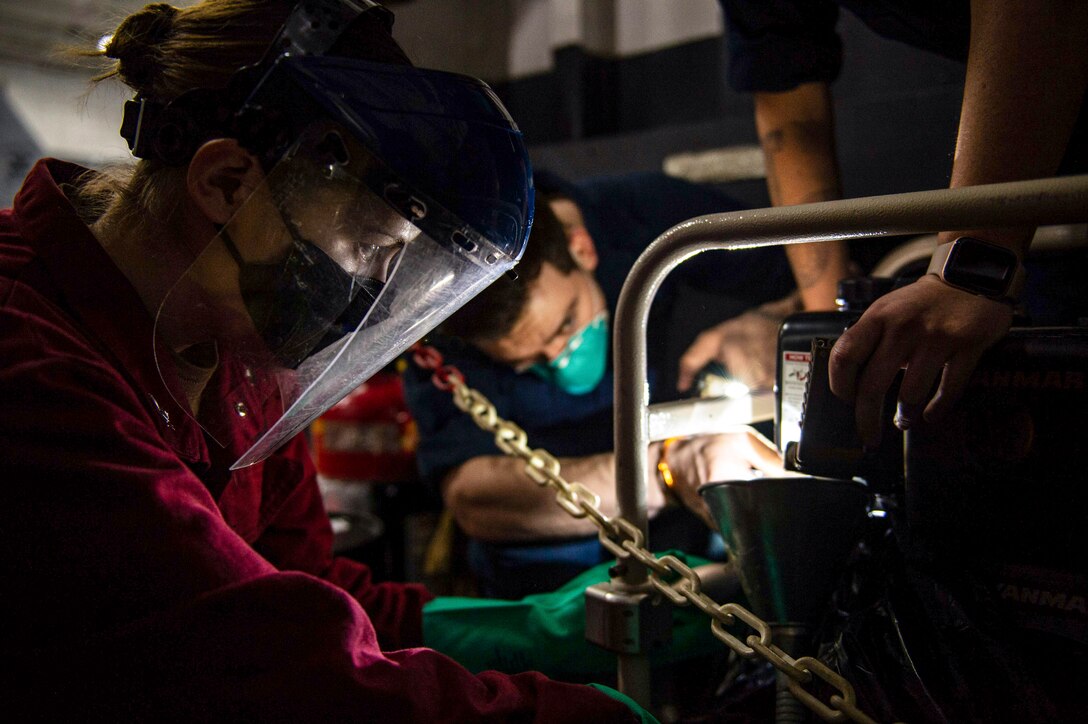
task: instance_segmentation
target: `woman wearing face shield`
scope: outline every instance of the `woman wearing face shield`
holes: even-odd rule
[[[632,721],[639,714],[608,692],[554,682],[538,674],[472,674],[442,655],[421,647],[421,608],[431,595],[419,585],[374,583],[365,566],[330,557],[331,537],[302,430],[310,421],[517,261],[531,217],[532,195],[520,134],[485,86],[470,79],[412,69],[389,34],[389,14],[369,3],[314,0],[298,7],[271,0],[210,0],[186,9],[152,4],[121,22],[105,54],[118,62],[110,70],[135,91],[122,130],[138,160],[130,170],[103,176],[58,160],[44,159],[31,171],[11,210],[0,212],[0,464],[8,492],[2,509],[4,648],[10,664],[3,686],[4,710],[15,719],[503,721]]]

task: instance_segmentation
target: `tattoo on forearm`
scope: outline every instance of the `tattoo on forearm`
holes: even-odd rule
[[[790,121],[765,133],[760,140],[765,154],[775,154],[781,152],[789,143],[799,151],[807,154],[818,153],[829,146],[830,132],[830,127],[826,121],[818,120],[804,120],[802,121]]]
[[[782,128],[776,128],[765,134],[761,139],[761,144],[765,153],[772,154],[781,151],[785,143],[785,137],[786,131]]]
[[[808,203],[838,198],[842,195],[837,187],[837,177],[829,128],[826,123],[816,120],[788,122],[763,134],[760,140],[764,153],[767,183],[772,202],[777,205],[787,203],[791,204]],[[829,176],[832,184],[806,193],[800,197],[796,197],[796,189],[788,198],[783,194],[789,192],[789,188],[783,188],[783,172],[794,174],[796,170],[786,170],[799,163],[831,164],[824,170],[818,170],[814,177]]]

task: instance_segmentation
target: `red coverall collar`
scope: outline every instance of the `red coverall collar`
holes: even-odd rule
[[[42,262],[71,312],[79,319],[83,327],[113,358],[135,388],[144,391],[146,405],[164,441],[185,460],[200,465],[208,465],[208,453],[201,428],[174,399],[185,399],[171,370],[165,382],[158,369],[152,347],[153,322],[132,286],[111,260],[65,196],[62,185],[77,184],[88,169],[55,159],[43,159],[34,166],[14,200],[14,219],[22,237]]]

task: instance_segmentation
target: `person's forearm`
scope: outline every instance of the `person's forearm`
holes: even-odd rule
[[[1022,0],[973,0],[971,38],[964,96],[951,184],[956,187],[1051,176],[1057,171],[1088,84],[1088,53],[1085,49],[1088,32],[1088,3],[1078,0],[1055,2],[1026,2]],[[979,236],[1014,249],[1021,257],[1028,246],[1033,229],[958,229],[942,232],[943,242],[965,234]]]
[[[768,190],[773,205],[781,206],[802,204],[841,198],[841,189],[835,151],[833,116],[829,89],[824,83],[807,83],[784,93],[755,93],[755,114],[756,128],[764,154]],[[834,309],[838,281],[848,274],[849,259],[846,245],[841,242],[789,245],[786,251],[805,310]]]
[[[483,456],[469,460],[450,473],[443,488],[444,499],[460,526],[468,535],[485,540],[514,541],[592,534],[597,530],[590,520],[574,518],[557,505],[555,490],[538,485],[525,473],[523,461],[503,456]],[[601,497],[601,510],[613,516],[618,510],[615,491],[614,457],[611,452],[596,455],[560,459],[563,478],[572,482],[577,481]]]

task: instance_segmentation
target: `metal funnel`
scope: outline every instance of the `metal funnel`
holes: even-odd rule
[[[805,476],[708,483],[698,489],[718,523],[731,557],[737,567],[745,595],[753,612],[770,623],[804,626],[812,623],[826,605],[850,554],[859,541],[866,518],[869,494],[865,485],[856,481]]]

